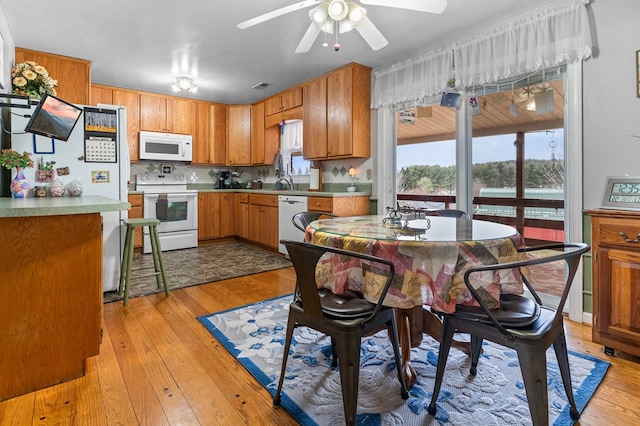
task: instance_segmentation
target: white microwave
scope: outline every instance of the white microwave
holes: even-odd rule
[[[145,131],[140,131],[139,136],[140,147],[139,158],[145,160],[175,161],[192,162],[192,136],[190,135],[164,133]]]

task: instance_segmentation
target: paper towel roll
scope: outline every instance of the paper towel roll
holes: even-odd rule
[[[309,189],[312,190],[319,190],[319,183],[320,175],[319,177],[320,170],[316,168],[312,168],[311,170],[310,168],[310,184]]]

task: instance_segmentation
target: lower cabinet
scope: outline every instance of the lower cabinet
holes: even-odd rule
[[[340,216],[353,216],[366,215],[370,214],[370,200],[369,196],[347,196],[325,197],[310,196],[308,199],[308,209],[311,211],[325,211]]]
[[[278,197],[275,195],[249,194],[249,214],[249,239],[265,246],[277,249],[279,241],[278,238]]]
[[[128,212],[128,218],[143,218],[143,194],[128,194],[128,202],[132,205]],[[134,249],[142,249],[143,243],[143,233],[139,231],[135,233],[134,242]]]
[[[198,240],[204,240],[229,237],[235,235],[234,220],[234,193],[200,192],[198,195]]]
[[[586,213],[592,217],[592,272],[593,318],[592,337],[594,342],[604,345],[604,352],[613,356],[614,348],[640,357],[640,246],[638,242],[640,238],[640,214],[634,211],[590,210]]]
[[[250,238],[249,230],[249,193],[236,193],[235,196],[234,215],[235,217],[235,235],[241,238],[248,239]]]

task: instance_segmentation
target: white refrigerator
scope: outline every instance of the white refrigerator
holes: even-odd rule
[[[97,195],[126,202],[128,198],[128,189],[130,177],[130,164],[127,140],[127,124],[125,107],[105,105],[81,107],[90,109],[91,115],[101,110],[114,121],[113,116],[115,111],[115,131],[104,138],[97,137],[95,132],[85,132],[86,109],[80,116],[68,140],[63,141],[23,132],[30,116],[35,111],[35,105],[30,109],[12,108],[11,121],[11,147],[18,152],[27,151],[33,153],[34,168],[25,169],[24,174],[31,187],[28,196],[33,198],[35,186],[47,187],[46,197],[50,197],[49,188],[50,183],[36,181],[37,162],[56,162],[53,166],[54,178],[62,181],[65,186],[75,179],[82,184],[82,196]],[[119,278],[125,231],[121,221],[129,216],[127,211],[101,213],[103,220],[103,292],[117,290]],[[100,144],[107,146],[106,154],[100,154]],[[69,196],[66,190],[63,196]]]

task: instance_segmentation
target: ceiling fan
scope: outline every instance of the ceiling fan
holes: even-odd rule
[[[321,31],[328,33],[336,33],[336,43],[333,50],[339,51],[340,46],[337,42],[337,34],[346,32],[355,28],[374,51],[379,50],[389,43],[379,30],[366,15],[366,9],[353,0],[305,0],[266,13],[238,24],[237,28],[244,29],[283,15],[305,8],[316,6],[309,11],[311,23],[295,51],[297,53],[304,53],[309,51]],[[447,0],[359,0],[363,5],[380,6],[439,14],[443,12],[447,5]]]

